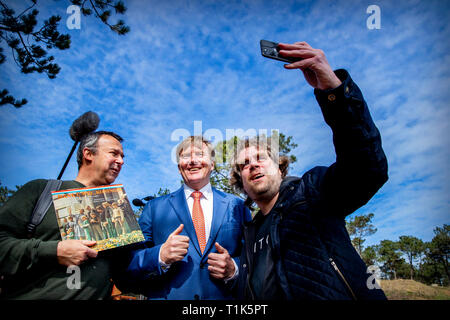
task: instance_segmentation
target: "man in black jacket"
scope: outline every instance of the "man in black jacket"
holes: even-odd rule
[[[381,138],[372,120],[360,90],[345,70],[332,71],[322,51],[313,48],[304,41],[293,44],[279,44],[280,56],[299,57],[303,60],[286,65],[285,69],[300,69],[308,83],[312,86],[326,122],[332,129],[337,161],[329,167],[315,167],[300,177],[286,177],[288,161],[272,151],[270,143],[261,144],[258,138],[242,141],[232,162],[231,183],[235,190],[243,192],[258,205],[260,211],[244,229],[245,247],[243,251],[237,287],[239,298],[258,300],[289,299],[331,299],[336,300],[359,299],[386,299],[384,293],[371,283],[372,278],[366,266],[352,245],[345,227],[345,217],[366,203],[387,180],[387,161],[381,146]]]

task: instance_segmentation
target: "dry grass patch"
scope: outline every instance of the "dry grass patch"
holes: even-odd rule
[[[450,287],[435,287],[426,285],[417,281],[411,280],[397,279],[399,280],[380,280],[380,284],[388,299],[393,300],[450,300]]]

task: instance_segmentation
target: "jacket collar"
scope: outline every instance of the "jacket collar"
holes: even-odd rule
[[[294,196],[295,192],[300,184],[301,178],[293,176],[286,176],[281,183],[280,187],[279,196],[272,210],[275,210],[287,207],[289,207],[292,203],[297,201]]]

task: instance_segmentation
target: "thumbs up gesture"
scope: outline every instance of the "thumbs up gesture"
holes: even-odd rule
[[[185,226],[181,223],[180,226],[171,233],[164,244],[161,247],[160,251],[160,255],[161,259],[164,263],[169,265],[177,261],[182,260],[187,253],[187,250],[189,246],[189,237],[181,235],[180,234]]]
[[[223,280],[231,278],[234,274],[236,269],[235,264],[232,259],[227,250],[220,245],[220,244],[216,242],[215,245],[217,253],[211,253],[208,255],[208,259],[207,263],[209,264],[208,269],[212,277]]]

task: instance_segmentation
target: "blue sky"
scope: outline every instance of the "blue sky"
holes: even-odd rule
[[[124,1],[128,9],[123,18],[132,30],[125,36],[116,36],[94,17],[81,17],[81,29],[69,30],[66,26],[68,1],[39,1],[40,19],[57,13],[62,17],[60,31],[71,35],[72,43],[69,51],[50,51],[62,69],[55,80],[51,80],[40,74],[22,75],[10,56],[1,68],[0,86],[19,98],[26,97],[30,103],[19,109],[4,105],[0,110],[0,182],[11,188],[37,178],[56,178],[73,143],[67,132],[74,119],[90,109],[101,117],[100,129],[117,131],[124,139],[126,162],[116,183],[123,183],[130,198],[141,197],[157,192],[160,187],[174,191],[179,187],[181,178],[170,155],[180,138],[172,136],[182,129],[194,134],[194,121],[201,121],[202,131],[214,129],[224,137],[227,129],[277,130],[293,137],[298,146],[293,152],[298,158],[290,173],[299,176],[315,165],[330,165],[335,159],[330,130],[324,122],[313,93],[298,70],[284,70],[283,63],[263,58],[259,50],[259,39],[283,42],[306,41],[314,47],[323,49],[333,69],[346,68],[363,92],[382,137],[389,164],[390,179],[370,202],[355,214],[375,212],[374,224],[379,230],[365,242],[368,246],[384,239],[397,240],[400,235],[413,235],[428,241],[432,239],[434,227],[450,223],[449,182],[449,114],[448,93],[450,81],[449,27],[450,2],[446,1],[210,1]],[[365,24],[370,15],[365,10],[374,3],[381,8],[381,29],[369,30]],[[76,177],[77,166],[74,156],[62,178],[69,179]],[[10,5],[19,12],[22,5],[10,0]]]

